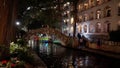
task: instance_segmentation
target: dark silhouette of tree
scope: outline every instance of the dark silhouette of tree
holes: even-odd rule
[[[33,24],[31,23],[35,23],[35,21],[40,21],[38,22],[42,25],[49,25],[51,27],[61,28],[58,26],[58,22],[60,21],[58,17],[60,13],[57,8],[58,8],[59,2],[59,0],[55,1],[57,0],[19,0],[18,4],[19,2],[18,9],[18,17],[22,22],[22,24],[27,26],[28,25]],[[36,26],[32,27],[34,28],[38,26],[36,23]]]

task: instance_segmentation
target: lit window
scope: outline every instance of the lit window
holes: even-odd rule
[[[87,25],[84,25],[84,32],[87,33]]]
[[[101,4],[100,3],[100,0],[97,0],[97,5]]]
[[[85,10],[86,9],[88,9],[88,4],[86,2],[84,5]]]
[[[71,4],[69,3],[71,2],[67,2],[67,5]]]
[[[93,12],[91,12],[90,16],[90,20],[94,20],[93,19],[94,15],[93,17]]]
[[[73,16],[71,19],[71,24],[73,24],[74,20]]]
[[[87,21],[88,19],[88,14],[85,14],[84,17],[84,21]]]
[[[99,19],[101,18],[101,10],[97,10],[96,14],[96,18]]]
[[[101,32],[101,23],[99,21],[96,25],[96,32],[99,33]]]
[[[82,16],[79,16],[79,22],[82,22]]]
[[[89,27],[90,33],[94,33],[95,31],[94,25],[92,24],[91,23]]]

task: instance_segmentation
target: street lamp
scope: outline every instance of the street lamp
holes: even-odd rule
[[[20,22],[17,21],[16,24],[18,27],[20,24]]]

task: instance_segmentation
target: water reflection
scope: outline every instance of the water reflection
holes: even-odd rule
[[[94,55],[84,52],[67,49],[58,45],[50,43],[40,43],[39,46],[39,54],[42,59],[43,59],[46,64],[47,64],[48,68],[120,68],[120,61],[118,60],[107,58],[106,58],[102,56],[98,56]]]

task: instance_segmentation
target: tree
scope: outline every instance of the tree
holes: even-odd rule
[[[57,5],[59,4],[58,1],[54,0],[19,0],[20,5],[19,3],[18,8],[18,17],[23,23],[21,24],[28,26],[32,25],[32,23],[36,23],[36,20],[38,24],[38,22],[42,25],[50,25],[48,26],[53,27],[57,28],[58,27],[58,23],[59,21],[58,17],[60,13],[58,12],[56,8],[59,7]],[[36,24],[37,25],[32,28],[34,28],[38,25]]]

